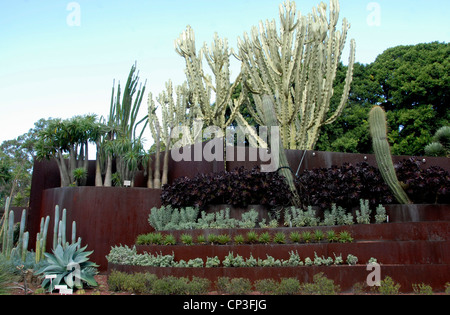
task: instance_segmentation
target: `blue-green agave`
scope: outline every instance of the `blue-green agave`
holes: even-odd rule
[[[99,266],[92,262],[88,261],[88,256],[94,251],[84,251],[88,247],[78,248],[79,243],[74,243],[74,244],[63,247],[59,244],[52,254],[46,252],[45,255],[46,259],[43,266],[38,270],[37,274],[50,275],[57,275],[51,282],[50,279],[45,279],[42,284],[43,289],[48,289],[51,293],[54,289],[55,285],[67,285],[68,288],[83,289],[83,283],[93,287],[98,285],[94,278],[97,273],[97,268]]]

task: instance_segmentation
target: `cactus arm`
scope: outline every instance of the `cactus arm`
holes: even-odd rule
[[[279,138],[279,149],[278,147],[279,155],[279,164],[281,174],[285,177],[291,191],[292,195],[291,202],[292,200],[293,205],[299,207],[300,205],[300,199],[296,188],[294,184],[294,180],[293,175],[289,168],[289,164],[287,158],[285,150],[281,141]],[[270,127],[274,126],[278,126],[275,112],[273,104],[272,97],[264,94],[263,99],[263,108],[266,120],[265,125]],[[274,148],[272,148],[272,152],[275,152]]]
[[[53,250],[55,250],[58,244],[58,237],[59,219],[59,207],[57,204],[55,207],[54,228],[53,231]]]
[[[11,252],[13,248],[13,244],[14,224],[14,212],[11,210],[9,213],[8,228],[7,233],[6,252],[6,257],[9,258],[11,254]]]
[[[25,232],[23,235],[22,249],[22,258],[21,256],[23,263],[26,259],[26,255],[28,251],[29,236],[29,232]]]
[[[392,160],[389,144],[387,140],[386,121],[386,116],[384,110],[379,106],[374,106],[369,114],[370,133],[371,133],[373,148],[378,166],[379,169],[383,178],[399,203],[404,204],[410,204],[411,202],[406,193],[401,186],[398,180]]]

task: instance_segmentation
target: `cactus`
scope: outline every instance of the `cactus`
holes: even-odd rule
[[[25,261],[26,259],[26,255],[28,251],[29,236],[29,232],[25,232],[23,235],[22,252],[22,261]]]
[[[9,258],[11,254],[11,252],[13,248],[13,244],[14,226],[14,212],[11,210],[9,213],[8,223],[7,232],[6,230],[7,235],[6,248],[6,257]]]
[[[53,233],[53,249],[56,249],[58,242],[58,234],[59,216],[59,207],[57,204],[55,207],[54,228]]]
[[[3,218],[3,222],[0,235],[2,235],[2,242],[3,246],[2,247],[2,253],[4,254],[6,253],[7,235],[9,219],[9,212],[10,198],[8,197],[6,198],[4,214]]]
[[[25,232],[26,216],[26,211],[25,208],[22,212],[22,214],[20,224],[20,228],[19,235],[18,244],[17,246],[23,245],[23,236]],[[22,255],[23,253],[23,248],[21,247],[20,246],[19,250]]]
[[[409,204],[412,203],[397,178],[391,155],[389,144],[387,140],[387,133],[386,116],[384,110],[379,106],[374,106],[369,114],[370,133],[371,133],[373,148],[378,166],[379,169],[384,180],[399,203],[404,204]]]
[[[285,177],[293,196],[291,201],[294,206],[299,207],[300,205],[300,199],[296,188],[294,184],[294,180],[292,172],[290,170],[289,165],[284,147],[279,135],[278,133],[279,143],[279,149],[278,147],[279,155],[279,165],[281,174]],[[274,103],[271,96],[265,95],[263,97],[263,108],[262,108],[265,120],[264,121],[264,125],[270,127],[274,126],[278,126],[276,115],[274,107]],[[270,146],[274,145],[272,142]],[[272,146],[272,153],[274,149]]]
[[[329,20],[327,16],[327,7],[323,2],[307,16],[297,15],[295,2],[287,0],[284,5],[280,5],[280,27],[278,31],[275,21],[260,22],[259,28],[254,26],[250,34],[245,33],[243,39],[238,39],[239,54],[237,58],[242,61],[242,72],[244,81],[254,95],[255,107],[248,106],[249,111],[258,124],[261,124],[262,95],[275,95],[275,109],[280,128],[283,145],[286,149],[313,150],[319,136],[321,127],[332,123],[337,119],[346,105],[352,79],[355,56],[355,41],[351,40],[348,68],[340,103],[332,113],[330,106],[330,101],[333,94],[333,86],[350,25],[346,19],[342,19],[342,31],[337,30],[336,26],[339,19],[339,0],[330,0]],[[236,119],[242,121],[242,115],[238,113]]]

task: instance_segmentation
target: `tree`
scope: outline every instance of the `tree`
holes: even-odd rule
[[[425,146],[429,143],[434,133],[441,127],[449,124],[448,92],[450,88],[450,61],[449,44],[434,43],[420,44],[412,46],[399,46],[387,49],[373,63],[366,65],[356,63],[354,67],[354,75],[347,106],[333,125],[323,127],[317,146],[318,150],[361,153],[371,153],[372,149],[368,135],[367,115],[372,105],[379,105],[385,108],[388,117],[389,131],[388,136],[392,149],[392,154],[413,155],[423,155]],[[342,89],[345,66],[341,66],[338,72],[334,88],[338,93]],[[331,101],[331,109],[335,107],[338,101],[333,97]]]
[[[145,157],[145,153],[143,149],[142,134],[148,122],[148,115],[138,121],[138,116],[144,93],[146,82],[143,85],[139,83],[139,72],[136,71],[136,63],[131,68],[122,94],[121,86],[119,81],[117,88],[117,95],[115,91],[115,83],[113,83],[109,116],[106,121],[107,134],[101,146],[107,161],[104,185],[111,186],[113,177],[112,170],[112,162],[115,157],[117,173],[114,175],[116,184],[121,186],[125,180],[130,180],[133,187],[134,183],[134,177],[139,165],[142,163]],[[143,122],[145,123],[141,132],[137,134],[137,127]]]
[[[54,158],[59,168],[62,187],[66,187],[77,183],[74,173],[76,169],[83,168],[87,173],[88,165],[88,142],[96,142],[96,138],[92,138],[93,134],[97,137],[95,129],[98,128],[97,119],[95,115],[88,115],[84,116],[75,116],[70,119],[63,120],[61,119],[53,119],[49,120],[47,126],[38,132],[38,139],[35,147],[37,160],[50,159]],[[85,182],[81,182],[83,185]]]
[[[47,126],[48,120],[44,119],[40,119],[39,121],[35,122],[34,127],[24,134],[19,136],[15,139],[4,141],[0,147],[0,207],[4,206],[5,197],[10,197],[12,206],[24,207],[28,206],[35,150],[34,149],[38,132]]]
[[[446,43],[433,42],[407,46],[398,46],[388,49],[376,58],[375,62],[371,64],[370,69],[371,73],[379,85],[379,95],[383,101],[381,105],[387,110],[411,109],[418,105],[426,105],[431,104],[439,117],[449,120],[449,110],[448,105],[450,102],[450,44]]]

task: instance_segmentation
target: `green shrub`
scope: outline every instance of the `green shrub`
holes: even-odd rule
[[[301,284],[300,289],[300,293],[306,295],[334,295],[340,292],[340,287],[334,284],[334,281],[325,277],[323,273],[319,273],[313,276],[313,283],[307,283]]]
[[[315,230],[314,233],[314,240],[318,242],[322,241],[324,238],[325,237],[323,232],[320,230]]]
[[[291,241],[291,242],[295,243],[299,243],[301,240],[301,234],[299,232],[295,231],[290,233],[289,237]]]
[[[217,240],[218,243],[222,245],[224,245],[230,242],[231,241],[231,237],[227,234],[220,234],[222,235],[218,235]]]
[[[206,239],[204,235],[202,234],[201,234],[197,236],[197,238],[196,242],[199,244],[204,244],[206,243]]]
[[[263,294],[275,294],[277,291],[278,283],[273,279],[269,279],[271,278],[267,279],[263,279],[255,281],[254,286],[255,286],[255,290],[262,293]]]
[[[8,260],[0,253],[0,295],[5,295],[9,293],[10,291],[8,285],[15,280],[16,277],[10,269]]]
[[[107,283],[108,281],[109,290],[116,292],[128,292],[136,294],[148,294],[151,292],[154,282],[158,279],[156,275],[148,273],[142,273],[130,274],[113,270],[108,277]]]
[[[385,279],[381,280],[380,285],[378,288],[379,292],[384,295],[394,295],[399,293],[400,285],[400,284],[395,283],[395,282],[391,277],[387,276],[386,275]]]
[[[433,293],[432,287],[423,283],[419,284],[414,284],[412,285],[414,293],[416,294],[425,295],[432,295]]]
[[[306,243],[309,243],[311,241],[312,237],[312,236],[311,232],[307,231],[305,231],[301,233],[302,240]]]
[[[339,239],[335,231],[334,230],[330,230],[326,232],[326,237],[329,242],[335,242],[339,240]]]
[[[280,295],[291,295],[298,294],[301,286],[299,280],[295,278],[282,278],[280,282],[277,287],[276,293]]]
[[[250,293],[252,289],[252,284],[250,280],[246,278],[235,278],[223,277],[219,277],[217,281],[216,282],[216,286],[218,290],[226,294],[239,295],[244,295]]]
[[[264,232],[262,233],[261,233],[258,239],[259,242],[265,244],[269,244],[271,241],[271,236],[269,232]]]
[[[239,245],[244,243],[245,240],[243,235],[239,234],[234,237],[234,242]]]
[[[280,244],[284,244],[286,241],[286,237],[284,233],[282,232],[277,232],[274,236],[273,241],[276,243]]]
[[[172,234],[168,234],[167,236],[166,234],[163,240],[163,244],[166,245],[175,245],[176,243],[176,239]]]
[[[190,279],[183,277],[179,278],[172,276],[168,276],[163,278],[158,279],[153,283],[153,287],[151,293],[155,295],[185,295],[189,294],[188,284]]]
[[[193,245],[193,237],[189,234],[182,234],[181,237],[181,242],[186,245]]]
[[[217,237],[219,237],[215,234],[209,234],[207,238],[208,242],[209,243],[213,244],[213,243],[217,242]]]
[[[259,237],[258,236],[257,232],[256,232],[252,230],[253,231],[249,231],[246,236],[247,236],[247,242],[250,243],[255,243],[257,242]]]

